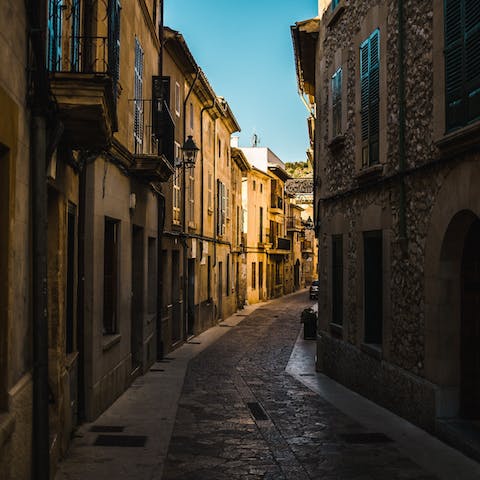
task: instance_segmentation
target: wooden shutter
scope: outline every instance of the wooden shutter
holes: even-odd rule
[[[370,38],[370,61],[369,84],[369,164],[371,165],[379,163],[379,98],[380,94],[379,90],[380,84],[380,79],[379,75],[380,71],[380,43],[379,32],[377,29]]]
[[[120,76],[119,59],[120,61],[120,18],[121,6],[119,0],[109,0],[108,9],[108,70],[114,81],[114,89],[116,94],[117,83]]]
[[[446,108],[446,125],[447,131],[463,125],[465,116],[465,105],[463,95],[463,44],[462,21],[462,0],[446,0],[445,5],[445,74],[446,90],[445,94]]]
[[[467,109],[467,123],[476,120],[480,117],[480,4],[479,0],[465,0],[465,80]]]
[[[379,163],[379,93],[380,51],[380,38],[379,29],[372,33],[370,37],[361,44],[360,49],[360,69],[361,91],[361,127],[362,149],[362,165],[366,166]]]

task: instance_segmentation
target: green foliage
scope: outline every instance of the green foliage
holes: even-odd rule
[[[295,162],[286,163],[286,171],[294,178],[302,178],[311,176],[313,172],[312,169],[307,161],[301,161]]]

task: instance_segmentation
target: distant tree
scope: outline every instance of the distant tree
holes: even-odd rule
[[[300,178],[309,177],[313,175],[312,169],[307,161],[300,161],[298,162],[290,162],[286,163],[286,168],[287,172],[294,178]]]

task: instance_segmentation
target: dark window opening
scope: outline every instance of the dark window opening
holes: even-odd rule
[[[332,238],[332,323],[339,325],[343,325],[343,240],[342,235],[334,235]]]
[[[104,291],[103,314],[103,334],[112,334],[117,333],[118,326],[117,323],[117,301],[118,279],[118,245],[119,223],[116,219],[105,218],[104,237]]]
[[[382,243],[382,231],[364,232],[364,311],[365,343],[382,345],[383,323],[383,266]]]

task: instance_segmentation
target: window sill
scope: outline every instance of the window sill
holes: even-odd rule
[[[345,138],[344,135],[337,135],[329,142],[327,146],[331,151],[335,151],[340,149],[344,147],[345,142]]]
[[[380,344],[361,343],[363,344],[360,345],[361,351],[378,360],[382,360],[382,348]]]
[[[103,352],[105,352],[109,350],[115,346],[115,345],[120,343],[121,338],[121,334],[108,334],[103,336],[102,345]]]
[[[330,9],[329,17],[325,25],[329,28],[333,28],[334,25],[338,20],[342,13],[345,9],[345,5],[344,0],[340,0],[338,4],[332,12]]]
[[[12,414],[4,412],[5,413],[0,413],[0,449],[7,442],[12,435],[15,429],[16,422],[15,418]]]
[[[461,153],[473,147],[479,148],[480,125],[480,121],[473,124],[446,134],[435,142],[436,146],[441,150],[440,156],[449,156],[449,155]]]
[[[383,175],[383,165],[381,164],[374,165],[362,168],[356,175],[356,179],[359,184],[363,184],[371,182],[377,179]]]

